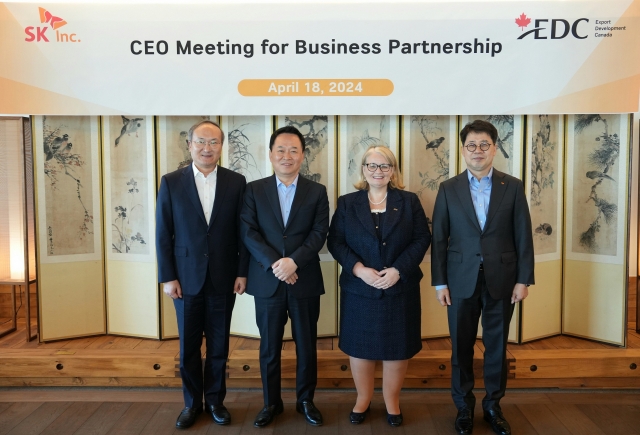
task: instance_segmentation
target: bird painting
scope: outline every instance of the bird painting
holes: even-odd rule
[[[71,149],[72,149],[73,145],[70,141],[69,143],[67,143],[65,147],[59,150],[57,154],[59,155],[66,154],[70,153]]]
[[[136,118],[130,119],[126,117],[121,115],[123,123],[123,127],[122,127],[120,135],[115,139],[115,146],[118,146],[120,140],[125,134],[130,135],[131,133],[135,133],[137,138],[138,137],[137,133],[142,124],[143,118]]]
[[[57,154],[61,147],[63,148],[67,146],[69,137],[68,134],[65,134],[61,137],[55,137],[48,146],[46,141],[44,145],[44,149],[46,156],[46,160],[49,161]]]
[[[608,179],[612,181],[616,181],[613,178],[604,173],[597,171],[588,171],[586,174],[587,177],[591,179],[600,179],[604,178]]]
[[[440,138],[432,140],[426,144],[426,149],[436,149],[444,142],[445,138],[446,137],[440,137]]]
[[[551,235],[553,230],[551,225],[547,223],[542,223],[534,230],[536,234],[547,235]]]

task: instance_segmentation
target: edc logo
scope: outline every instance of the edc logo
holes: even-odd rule
[[[578,28],[581,22],[589,23],[589,19],[585,18],[580,18],[571,23],[564,19],[535,19],[534,22],[535,28],[528,30],[516,39],[522,39],[533,33],[534,35],[534,39],[562,39],[566,37],[571,33],[572,36],[577,39],[586,39],[587,35],[581,35]],[[531,23],[531,18],[527,17],[523,12],[519,17],[515,19],[515,23],[523,30]],[[547,23],[551,22],[550,28],[546,27],[542,27],[542,23]]]
[[[50,27],[55,33],[55,42],[81,42],[75,33],[64,33],[57,30],[68,24],[65,20],[52,14],[44,8],[38,7],[39,11],[40,23],[45,24],[45,26],[29,26],[24,29],[24,31],[27,36],[25,39],[26,42],[50,42],[46,32]],[[49,27],[46,26],[47,23]]]

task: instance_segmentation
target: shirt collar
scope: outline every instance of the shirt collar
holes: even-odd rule
[[[288,187],[276,176],[277,187],[283,186],[286,188]],[[290,185],[296,187],[298,182],[299,177],[299,173],[294,180]]]
[[[192,163],[192,166],[194,174],[194,178],[198,178],[196,177],[200,174],[204,177],[202,178],[206,178],[202,172],[196,167],[195,163]],[[214,174],[217,175],[217,164],[216,166],[212,172],[208,175]]]
[[[477,180],[473,174],[467,169],[468,180],[471,184],[473,181],[473,179]],[[483,179],[488,178],[489,182],[490,181],[492,180],[493,170],[494,170],[492,166],[487,176],[483,177]]]

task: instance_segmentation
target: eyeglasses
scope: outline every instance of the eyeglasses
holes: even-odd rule
[[[475,152],[478,147],[479,146],[474,143],[470,143],[462,146],[466,147],[469,152]],[[479,145],[480,150],[485,151],[489,149],[492,144],[488,142],[484,141],[482,141]]]
[[[208,144],[212,147],[216,146],[218,143],[218,139],[214,139],[210,141],[200,140],[195,140],[190,142],[195,146],[199,148],[203,148],[204,147]]]
[[[362,165],[368,168],[367,169],[371,172],[375,172],[378,168],[383,172],[387,172],[394,166],[390,164],[387,164],[366,163]]]

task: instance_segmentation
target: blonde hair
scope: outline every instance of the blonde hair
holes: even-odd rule
[[[362,158],[360,169],[360,178],[354,185],[355,188],[359,190],[366,190],[370,189],[363,172],[364,168],[363,166],[366,162],[367,157],[371,154],[375,152],[383,156],[393,169],[391,177],[390,176],[389,187],[396,189],[404,189],[405,187],[403,183],[402,176],[396,158],[390,149],[384,146],[370,146],[365,152]]]

